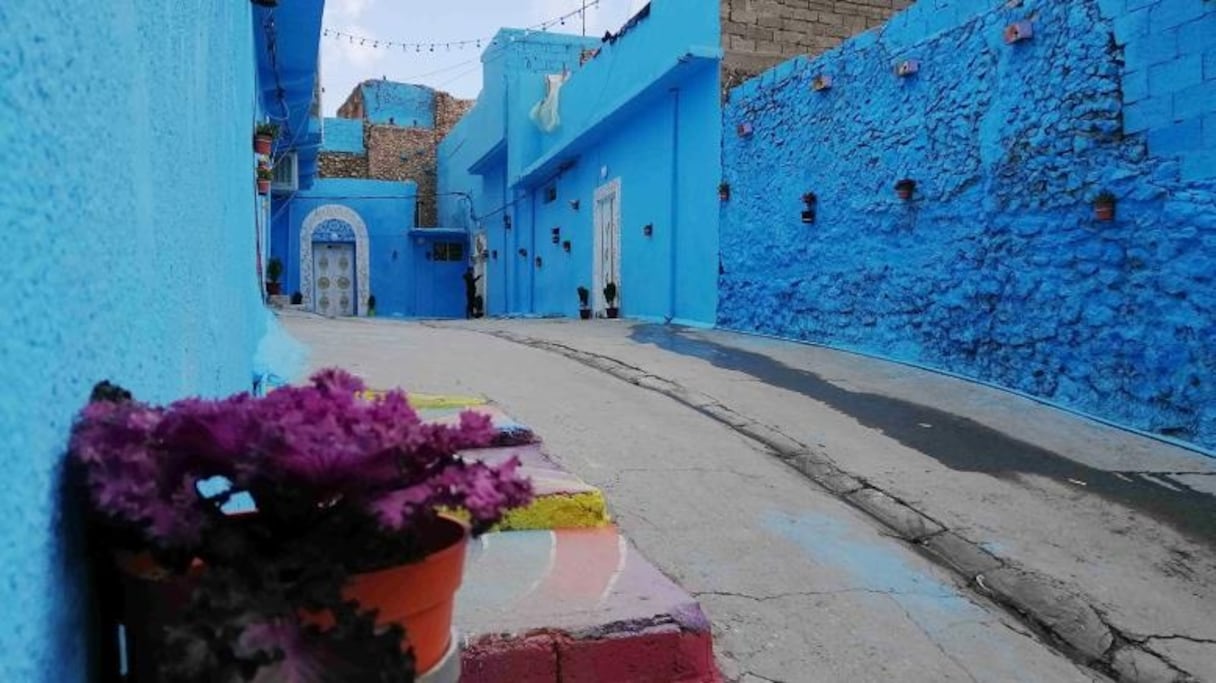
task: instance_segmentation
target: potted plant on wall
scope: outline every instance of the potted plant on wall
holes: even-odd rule
[[[367,313],[368,317],[376,317],[376,297],[373,295],[369,295],[367,301]]]
[[[267,195],[270,191],[271,183],[273,179],[273,172],[271,168],[264,164],[259,164],[257,171],[257,190],[260,195]]]
[[[590,292],[585,286],[578,286],[577,291],[580,304],[579,312],[581,319],[586,320],[591,318],[590,298],[589,300]]]
[[[607,306],[606,311],[606,317],[610,319],[615,319],[619,317],[619,309],[616,304],[618,295],[618,289],[615,282],[610,282],[604,287],[603,292]]]
[[[729,201],[731,194],[731,185],[725,181],[719,182],[718,190],[720,201],[724,202]]]
[[[267,280],[265,284],[267,294],[271,296],[281,295],[281,285],[280,281],[283,273],[283,262],[277,257],[273,257],[267,262],[266,271]]]
[[[259,399],[243,394],[220,400],[187,399],[162,408],[134,401],[126,391],[100,386],[72,429],[71,462],[87,497],[93,538],[122,560],[121,617],[133,655],[130,665],[138,680],[234,681],[238,680],[357,681],[412,680],[413,671],[426,672],[451,654],[450,618],[469,534],[480,534],[530,497],[530,483],[517,474],[518,460],[492,466],[460,458],[457,450],[488,445],[495,434],[488,417],[465,412],[456,427],[422,423],[400,390],[366,399],[363,383],[345,372],[330,369],[314,376],[310,385],[278,389]],[[461,509],[469,524],[439,513],[440,509]]]
[[[1093,202],[1094,210],[1094,216],[1096,220],[1105,222],[1114,220],[1115,214],[1116,197],[1110,190],[1102,190],[1096,197]]]
[[[278,131],[278,125],[271,123],[262,123],[255,126],[254,145],[255,153],[262,155],[267,155],[271,154],[273,141],[277,135]]]

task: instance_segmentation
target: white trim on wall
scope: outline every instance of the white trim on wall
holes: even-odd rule
[[[358,213],[346,206],[335,204],[330,204],[316,208],[307,215],[300,228],[300,291],[304,298],[303,303],[307,310],[313,311],[313,236],[318,226],[329,220],[339,220],[347,223],[352,227],[355,237],[356,299],[356,316],[362,317],[367,314],[367,297],[371,294],[369,240],[366,225]]]

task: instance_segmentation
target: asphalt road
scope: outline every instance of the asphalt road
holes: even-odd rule
[[[714,624],[716,648],[724,674],[737,681],[1086,681],[1107,679],[1048,646],[1021,621],[988,600],[957,575],[932,562],[867,515],[790,469],[762,445],[699,411],[555,353],[485,334],[502,327],[564,336],[575,344],[581,334],[630,349],[671,355],[672,372],[683,372],[678,359],[691,357],[631,339],[628,326],[591,325],[581,328],[540,323],[488,323],[469,329],[387,321],[343,321],[293,315],[283,318],[290,332],[311,348],[313,368],[341,365],[380,387],[400,386],[420,392],[484,394],[542,434],[551,452],[567,467],[604,491],[624,533],[662,570],[699,598]],[[764,391],[764,380],[734,377],[722,381],[749,384],[749,391]],[[780,387],[771,386],[773,406],[787,402]]]

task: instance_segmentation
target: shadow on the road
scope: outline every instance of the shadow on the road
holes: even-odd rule
[[[653,345],[674,353],[701,358],[720,368],[745,373],[769,385],[792,391],[826,404],[953,469],[1011,479],[1018,474],[1031,474],[1052,478],[1081,490],[1138,510],[1207,545],[1216,545],[1216,499],[1166,474],[1145,475],[1134,472],[1113,472],[1096,469],[953,413],[880,394],[849,391],[832,384],[813,372],[790,367],[769,357],[692,336],[687,329],[674,326],[640,325],[630,335],[634,341]],[[1150,481],[1147,476],[1157,479],[1160,483]]]

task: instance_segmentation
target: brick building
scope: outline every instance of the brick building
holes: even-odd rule
[[[895,13],[911,5],[914,0],[720,0],[721,31],[725,56],[722,67],[724,92],[772,66],[792,57],[802,55],[817,55],[838,45],[847,38],[882,24]]]
[[[415,182],[418,189],[416,220],[420,227],[438,227],[436,194],[437,176],[436,151],[439,143],[473,103],[424,86],[381,80],[369,80],[358,85],[338,109],[339,119],[327,121],[327,132],[341,130],[340,136],[349,135],[349,125],[344,120],[361,123],[359,144],[326,144],[317,161],[321,178],[358,178]]]

